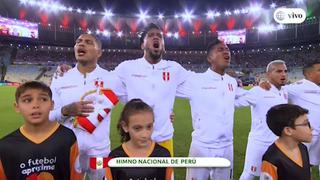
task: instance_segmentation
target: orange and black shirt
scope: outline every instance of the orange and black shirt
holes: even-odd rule
[[[75,134],[71,130],[57,123],[43,138],[39,139],[36,138],[24,131],[22,127],[11,133],[0,140],[0,180],[32,180],[36,179],[57,180],[81,179],[82,175],[75,170],[75,162],[78,155],[78,147]]]
[[[306,146],[301,143],[298,144],[300,152],[299,160],[295,160],[290,157],[290,153],[279,143],[275,141],[268,149],[263,156],[262,168],[261,173],[262,179],[269,180],[288,180],[292,179],[297,180],[311,180],[310,168],[309,157],[308,152]]]

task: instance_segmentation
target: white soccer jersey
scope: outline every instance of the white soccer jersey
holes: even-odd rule
[[[154,129],[152,136],[152,139],[157,142],[161,142],[173,138],[173,126],[170,120],[170,115],[173,109],[174,102],[177,88],[179,84],[183,83],[189,74],[181,65],[173,61],[162,60],[156,64],[151,64],[143,58],[125,61],[118,65],[115,72],[120,78],[125,88],[128,100],[135,98],[139,98],[141,99],[153,108],[155,116]]]
[[[237,85],[236,80],[227,74],[221,75],[209,69],[203,73],[192,74],[183,85],[178,88],[178,96],[181,97],[190,99],[190,104],[191,108],[193,129],[192,136],[192,142],[204,147],[211,148],[220,148],[232,145],[233,139],[234,110],[235,98],[241,92]]]
[[[275,105],[288,103],[288,94],[282,87],[279,91],[274,85],[271,85],[271,90],[265,90],[258,86],[255,87],[250,90],[244,95],[240,97],[236,100],[236,104],[240,106],[251,106],[251,120],[252,118],[251,129],[248,137],[267,143],[271,143],[275,141],[277,137],[276,135],[272,133],[272,132],[267,125],[266,120],[266,115],[268,110]]]
[[[111,75],[111,73],[101,68],[97,64],[97,67],[92,72],[84,74],[80,73],[76,67],[72,69],[65,73],[63,77],[58,77],[57,79],[53,79],[51,87],[53,94],[54,106],[54,110],[50,112],[49,119],[52,120],[56,120],[73,130],[74,130],[79,142],[79,146],[80,150],[88,149],[92,148],[100,149],[103,151],[110,151],[109,128],[110,130],[110,116],[111,112],[106,116],[91,134],[77,127],[74,126],[74,117],[64,117],[61,113],[61,108],[64,106],[74,102],[79,102],[85,94],[98,88],[109,88],[118,95],[124,95],[123,91],[121,91],[121,85],[120,81],[115,75]]]
[[[310,122],[313,129],[313,134],[319,134],[320,132],[320,87],[314,83],[308,80],[304,79],[301,80],[296,82],[290,85],[285,86],[285,88],[288,92],[289,102],[300,106],[304,108],[309,110],[308,117]]]

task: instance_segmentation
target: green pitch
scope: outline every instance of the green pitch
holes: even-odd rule
[[[188,156],[188,152],[191,139],[191,133],[192,129],[191,124],[191,117],[189,104],[187,100],[177,99],[175,103],[174,109],[175,115],[174,127],[175,131],[174,138],[174,152],[175,156],[182,157]],[[245,155],[245,151],[247,142],[247,138],[249,131],[251,123],[250,122],[250,112],[249,108],[242,108],[236,110],[235,116],[234,129],[234,179],[239,179],[242,171]],[[1,113],[0,122],[1,122],[0,129],[0,138],[12,131],[16,129],[21,125],[23,121],[19,114],[15,113],[13,108],[15,87],[0,87],[0,115]],[[113,111],[112,117],[110,137],[111,137],[112,149],[120,144],[120,139],[116,129],[116,125],[120,112],[122,108],[122,105],[118,105]],[[185,168],[175,168],[175,180],[181,180],[185,179]],[[312,174],[315,179],[319,178],[318,174],[318,170],[314,168]]]

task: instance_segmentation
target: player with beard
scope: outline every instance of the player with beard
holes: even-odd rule
[[[230,66],[231,56],[228,46],[222,41],[216,39],[208,45],[207,52],[207,60],[210,66],[206,72],[197,74],[195,73],[190,76],[178,89],[178,96],[180,97],[189,99],[191,108],[193,129],[192,136],[192,141],[190,146],[189,155],[191,157],[219,157],[228,159],[231,163],[231,166],[226,168],[188,168],[186,179],[189,180],[199,180],[211,178],[212,179],[224,179],[222,180],[232,179],[233,173],[233,136],[234,108],[236,104],[235,99],[243,93],[243,89],[238,87],[236,79],[226,74],[226,69]]]
[[[116,67],[115,72],[122,81],[128,100],[139,98],[153,108],[155,118],[154,125],[154,130],[152,136],[152,140],[167,148],[173,156],[173,143],[172,139],[173,135],[173,125],[170,119],[170,115],[172,111],[176,93],[178,86],[183,83],[189,74],[181,65],[176,62],[162,59],[162,57],[165,52],[164,38],[162,31],[157,25],[151,23],[144,29],[140,39],[141,47],[144,53],[142,58],[124,61]]]
[[[242,106],[251,106],[251,116],[252,120],[251,129],[248,138],[245,161],[244,169],[241,175],[240,180],[253,180],[255,176],[260,176],[262,160],[263,155],[271,144],[277,139],[277,136],[268,128],[266,120],[266,115],[268,110],[272,107],[279,104],[284,104],[288,103],[288,93],[283,87],[287,82],[287,68],[285,62],[281,60],[274,60],[269,63],[266,68],[266,74],[267,78],[271,85],[271,90],[266,90],[259,86],[254,87],[243,96],[242,96],[237,99],[237,103]]]
[[[51,87],[53,94],[53,99],[55,102],[55,107],[53,111],[51,111],[49,120],[53,121],[56,120],[73,130],[77,137],[80,151],[80,167],[82,171],[88,175],[90,179],[102,179],[104,176],[105,169],[96,170],[89,168],[89,161],[90,157],[107,157],[110,152],[110,142],[109,138],[110,120],[110,111],[113,106],[103,109],[106,113],[101,113],[93,117],[99,117],[88,120],[98,107],[98,101],[93,100],[100,97],[99,101],[117,103],[117,97],[113,92],[114,90],[118,96],[120,94],[116,85],[121,82],[109,72],[101,68],[97,63],[102,53],[100,40],[93,35],[89,34],[82,34],[77,39],[74,47],[74,51],[77,62],[76,66],[64,74],[64,76],[52,80]],[[84,97],[88,96],[91,93],[92,100],[86,100]],[[103,92],[107,92],[105,96],[104,95],[102,100],[100,94]],[[81,117],[82,122],[86,122],[85,126],[79,122]],[[96,124],[92,123],[98,119]],[[95,97],[94,92],[98,92]],[[102,89],[107,91],[101,91]]]

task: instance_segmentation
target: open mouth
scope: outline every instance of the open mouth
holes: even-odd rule
[[[78,49],[77,54],[80,56],[82,56],[86,54],[86,51],[83,49]]]
[[[39,112],[35,112],[30,115],[34,118],[39,118],[40,117],[42,113]]]
[[[160,47],[160,43],[158,41],[154,41],[153,43],[153,47],[157,49]]]

